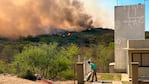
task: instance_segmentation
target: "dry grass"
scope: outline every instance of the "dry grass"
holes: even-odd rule
[[[39,83],[32,81],[24,79],[18,78],[15,76],[7,76],[1,75],[0,78],[0,84],[39,84]]]
[[[113,73],[115,74],[111,73],[99,73],[97,74],[98,80],[121,80],[121,74],[117,74]]]
[[[132,84],[132,82],[125,81],[123,82],[121,83],[123,84]]]

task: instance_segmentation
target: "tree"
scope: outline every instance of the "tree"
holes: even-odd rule
[[[25,74],[29,71],[34,74],[37,73],[41,74],[44,77],[54,79],[59,76],[61,76],[61,73],[65,71],[71,70],[72,66],[74,62],[74,57],[77,56],[78,51],[78,47],[75,45],[71,44],[70,46],[66,47],[58,47],[58,44],[56,43],[52,43],[48,45],[46,44],[41,44],[37,46],[33,46],[25,47],[21,54],[16,55],[15,59],[13,63],[14,67],[16,67],[16,71],[19,75],[23,76]]]
[[[107,68],[110,66],[108,66],[111,61],[112,63],[114,56],[114,45],[112,41],[111,44],[110,42],[108,46],[102,45],[100,45],[96,48],[98,48],[97,51],[97,58],[96,62],[98,63],[99,61],[99,65],[100,67],[99,68],[101,72],[108,72],[109,69]],[[102,67],[102,68],[101,69],[101,67]]]
[[[1,52],[1,59],[8,63],[10,63],[13,59],[13,58],[18,52],[17,48],[16,50],[15,47],[16,46],[9,45],[5,45]]]

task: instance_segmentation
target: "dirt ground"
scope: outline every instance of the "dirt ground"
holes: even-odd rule
[[[7,75],[2,74],[4,75],[0,74],[0,84],[49,84],[47,83],[43,83],[43,81],[32,81],[20,78],[19,78],[15,76],[7,74]],[[98,78],[101,80],[107,80],[107,79],[119,81],[124,77],[121,78],[121,75],[117,74],[112,74],[114,75],[108,74],[98,74]],[[70,80],[66,81],[54,81],[53,84],[77,84],[77,81],[74,82],[73,80],[68,81]],[[92,84],[90,82],[86,82],[85,84]],[[129,84],[127,83],[129,82],[125,83],[123,84]]]
[[[0,84],[39,84],[39,83],[31,81],[25,79],[17,78],[16,76],[12,76],[6,75],[8,76],[1,75],[0,78]]]
[[[45,83],[37,81],[32,81],[20,78],[16,77],[17,76],[5,75],[0,75],[0,84],[48,84],[46,83]],[[53,82],[53,84],[74,84],[74,81],[55,81],[57,82]]]

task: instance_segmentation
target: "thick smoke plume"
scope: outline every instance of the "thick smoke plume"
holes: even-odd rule
[[[0,0],[0,36],[2,36],[12,38],[25,37],[29,35],[36,36],[36,35],[47,34],[53,34],[59,32],[63,31],[61,30],[74,31],[79,31],[84,30],[88,28],[92,25],[93,21],[92,20],[92,16],[88,14],[84,7],[85,7],[82,0],[82,3],[81,0]],[[84,0],[86,1],[88,0]]]

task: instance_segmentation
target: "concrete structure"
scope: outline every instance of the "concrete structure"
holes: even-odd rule
[[[78,84],[84,84],[84,63],[82,62],[77,62],[77,67],[76,68],[77,72],[77,76]]]
[[[109,66],[109,72],[111,73],[115,73],[114,69],[115,70],[114,68],[115,64],[114,62],[112,63],[110,63]]]
[[[89,59],[90,60],[86,60],[84,57],[84,77],[87,76],[90,71],[92,71],[90,65],[89,66],[88,61],[92,61]]]
[[[139,81],[139,84],[149,84],[149,80],[141,80],[143,81]]]
[[[132,62],[132,71],[134,71],[132,74],[132,84],[138,84],[138,67],[139,63],[137,62]]]
[[[128,60],[127,55],[127,51],[128,50],[122,49],[127,47],[127,40],[144,40],[145,38],[145,34],[144,30],[145,26],[144,21],[144,5],[131,5],[127,6],[116,6],[115,9],[115,65],[114,67],[116,72],[126,72],[127,68],[127,58]]]
[[[132,62],[132,73],[133,71],[132,76],[132,84],[149,84],[149,79],[145,78],[146,79],[142,78],[141,79],[138,77],[139,63],[140,62]]]
[[[132,70],[131,62],[139,62],[138,75],[139,77],[144,76],[149,76],[149,39],[145,39],[147,40],[128,40],[127,43],[127,48],[123,48],[128,51],[128,55],[127,59],[128,57],[127,61],[128,59],[127,63],[128,65],[127,64],[128,69],[128,73],[131,78],[132,74],[131,70]]]

